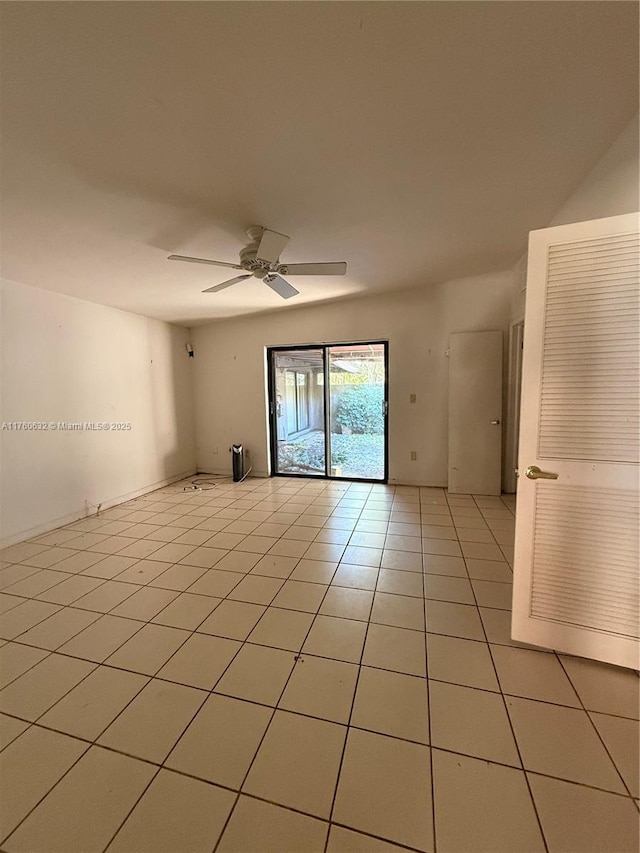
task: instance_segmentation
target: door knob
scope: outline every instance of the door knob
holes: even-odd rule
[[[543,471],[537,466],[528,466],[525,471],[526,477],[530,479],[551,479],[553,480],[558,479],[558,474],[554,472],[549,472]]]
[[[491,423],[491,425],[498,425],[500,424],[500,420],[493,420],[489,423]]]

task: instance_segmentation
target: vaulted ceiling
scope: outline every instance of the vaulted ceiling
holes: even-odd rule
[[[525,249],[527,231],[545,225],[637,111],[637,3],[625,2],[98,2],[1,2],[3,99],[2,196],[2,274],[9,279],[167,320],[194,324],[217,318],[440,281],[510,267]],[[167,262],[166,255],[177,253],[236,262],[251,224],[262,225],[292,237],[282,259],[290,262],[347,260],[349,267],[345,278],[298,278],[293,282],[302,293],[286,303],[256,279],[213,295],[200,291],[228,277],[226,269]]]

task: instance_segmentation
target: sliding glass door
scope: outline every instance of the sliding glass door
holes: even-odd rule
[[[271,437],[271,466],[273,474],[293,476],[311,476],[382,481],[387,480],[387,376],[388,346],[386,342],[361,343],[273,348],[268,349],[269,401]]]

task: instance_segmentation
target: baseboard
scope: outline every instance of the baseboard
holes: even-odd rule
[[[5,548],[23,541],[28,540],[82,519],[94,516],[95,512],[89,512],[85,508],[21,532],[12,536],[0,539],[0,548]],[[130,493],[101,502],[100,506],[102,511],[118,505],[194,475],[194,471],[190,470],[162,480]]]

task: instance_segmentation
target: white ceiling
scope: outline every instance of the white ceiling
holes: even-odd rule
[[[509,268],[525,249],[527,231],[545,225],[637,111],[637,4],[630,2],[95,2],[1,3],[3,98],[2,272],[6,278],[167,320],[195,324],[222,317],[422,284]],[[236,262],[250,224],[259,224],[292,236],[281,259],[291,262],[346,260],[350,266],[346,278],[295,278],[300,295],[286,303],[254,279],[215,295],[200,291],[229,277],[227,270],[165,261],[171,252]]]

